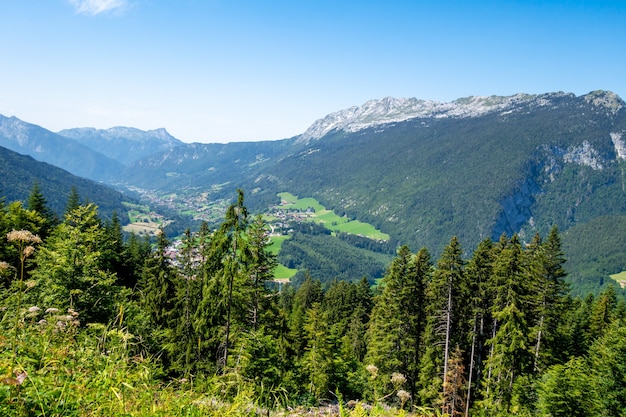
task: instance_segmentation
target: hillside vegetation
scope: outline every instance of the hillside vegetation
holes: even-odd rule
[[[401,245],[374,293],[366,277],[352,281],[338,280],[326,284],[307,276],[299,287],[270,285],[277,259],[268,249],[268,228],[261,216],[251,217],[240,190],[216,230],[204,223],[195,231],[188,230],[174,258],[165,235],[160,234],[155,247],[133,235],[124,241],[118,221],[101,222],[94,204],[70,204],[61,224],[49,224],[45,217],[45,200],[35,209],[0,209],[0,415],[80,415],[89,416],[138,415],[223,416],[282,415],[404,416],[471,415],[498,416],[620,416],[626,404],[624,355],[626,351],[626,311],[616,288],[611,285],[597,296],[573,297],[568,293],[560,236],[556,228],[524,245],[517,235],[482,240],[467,258],[457,238],[453,237],[436,259],[425,246],[416,253]]]

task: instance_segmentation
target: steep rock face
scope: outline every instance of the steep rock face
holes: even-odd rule
[[[534,175],[531,174],[525,178],[517,188],[509,195],[502,199],[500,203],[501,207],[501,212],[494,225],[491,238],[496,241],[503,232],[509,236],[520,231],[524,225],[529,224],[532,226],[533,208],[535,201],[535,197],[541,192],[541,188]]]
[[[621,159],[626,161],[626,141],[623,136],[625,132],[621,131],[619,132],[611,132],[610,135],[612,141],[614,145],[615,151],[617,158]]]

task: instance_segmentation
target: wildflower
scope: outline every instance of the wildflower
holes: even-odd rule
[[[401,408],[403,407],[405,403],[411,399],[411,394],[408,392],[404,390],[399,390],[396,395],[400,399],[402,407]]]
[[[27,289],[30,289],[36,286],[36,281],[34,280],[29,280],[24,283],[25,284]]]
[[[46,309],[45,312],[47,314],[55,314],[59,312],[60,311],[56,308],[51,307],[51,308]]]
[[[69,307],[67,311],[73,318],[74,316],[74,318],[79,316],[79,313],[74,310],[75,309],[70,308]]]
[[[18,241],[22,242],[41,243],[42,241],[40,237],[27,230],[13,230],[7,234],[7,239],[9,242]]]
[[[8,263],[4,261],[0,261],[0,273],[5,271],[11,268],[13,267]]]
[[[57,321],[56,326],[59,330],[65,330],[66,328],[66,323],[62,321],[58,320],[60,321]]]
[[[36,313],[40,311],[41,309],[37,306],[31,306],[28,310],[28,312],[32,313]]]
[[[397,372],[393,372],[391,377],[391,381],[393,385],[401,385],[405,383],[406,381],[406,377],[402,374]]]
[[[47,320],[43,319],[39,320],[37,324],[41,326],[44,326],[48,324]]]
[[[371,379],[375,379],[377,377],[378,373],[378,369],[375,365],[371,364],[369,365],[367,365],[366,370],[370,373],[371,377]]]

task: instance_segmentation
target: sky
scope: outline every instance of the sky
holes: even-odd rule
[[[467,96],[534,94],[561,91],[582,95],[595,90],[611,90],[626,100],[626,1],[568,1],[339,0],[0,0],[0,113],[55,131],[78,127],[108,128],[123,125],[144,130],[163,128],[181,141],[212,143],[285,139],[303,133],[314,121],[330,113],[385,97],[410,97],[447,102]]]

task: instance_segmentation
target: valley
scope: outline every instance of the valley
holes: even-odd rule
[[[105,415],[128,414],[130,402],[143,409],[138,415],[153,415],[155,402],[180,409],[191,406],[200,414],[225,398],[225,406],[240,407],[239,392],[268,410],[333,401],[355,399],[354,415],[389,415],[362,407],[383,405],[404,416],[407,407],[423,416],[458,415],[460,397],[468,415],[538,415],[536,411],[571,403],[574,416],[582,399],[600,415],[618,415],[624,408],[622,390],[612,387],[624,379],[624,370],[614,371],[626,351],[623,306],[626,263],[626,195],[624,188],[626,113],[624,102],[612,93],[600,91],[577,97],[566,93],[467,98],[445,103],[385,98],[329,115],[315,122],[305,134],[278,141],[226,144],[184,144],[159,131],[129,129],[64,131],[65,137],[16,119],[0,119],[0,142],[18,150],[0,147],[0,185],[10,191],[8,205],[0,204],[0,225],[6,238],[0,245],[0,324],[7,337],[0,340],[0,400],[0,406],[43,404],[40,387],[49,387],[53,404],[96,404]],[[58,168],[38,159],[49,141],[60,147],[45,159],[64,166]]]
[[[294,225],[316,224],[329,232],[329,239],[335,238],[339,234],[348,234],[365,238],[377,242],[389,242],[389,236],[369,224],[338,215],[331,210],[327,209],[316,200],[310,197],[300,198],[288,192],[281,192],[276,195],[279,204],[268,207],[263,214],[263,218],[267,225],[269,239],[272,244],[268,249],[275,255],[279,256],[284,242],[289,240],[294,234]],[[178,193],[159,194],[134,187],[133,191],[139,194],[144,204],[125,204],[129,209],[129,223],[122,228],[125,232],[155,237],[161,228],[165,228],[175,220],[158,213],[165,208],[171,210],[184,217],[193,219],[194,222],[204,221],[213,226],[222,220],[229,202],[223,199],[210,201],[211,192],[196,192],[189,190]],[[277,282],[285,283],[298,272],[298,269],[288,267],[279,263],[273,274]],[[172,242],[171,254],[175,257],[181,246],[182,233],[177,236],[168,236]]]
[[[574,294],[597,293],[612,280],[610,275],[626,270],[626,195],[624,188],[626,113],[624,101],[611,91],[596,91],[580,96],[563,92],[463,98],[447,103],[386,97],[332,113],[315,121],[302,135],[274,141],[222,143],[183,143],[162,129],[147,132],[132,128],[70,129],[55,133],[16,118],[0,117],[0,146],[35,158],[31,161],[11,159],[4,182],[8,200],[25,200],[38,172],[43,190],[59,216],[72,184],[61,186],[47,180],[42,162],[52,163],[74,175],[83,175],[123,191],[124,195],[104,192],[94,186],[81,185],[80,192],[99,205],[107,219],[115,212],[129,214],[126,230],[152,234],[161,226],[172,239],[205,221],[213,225],[220,222],[237,189],[244,189],[250,213],[263,213],[271,223],[311,221],[314,227],[300,228],[282,243],[278,256],[286,269],[280,276],[307,270],[325,282],[337,277],[352,280],[363,273],[373,280],[382,277],[383,266],[398,246],[426,247],[437,257],[453,235],[458,237],[467,255],[483,239],[517,234],[525,243],[557,226],[563,234],[569,276]],[[149,205],[149,211],[122,203]],[[345,251],[343,260],[333,254],[338,251]],[[19,169],[28,166],[29,175]],[[373,267],[361,270],[364,263]]]

